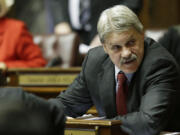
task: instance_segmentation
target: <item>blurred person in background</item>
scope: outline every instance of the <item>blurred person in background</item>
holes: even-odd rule
[[[73,31],[77,32],[80,36],[82,44],[89,45],[95,40],[98,41],[97,30],[96,28],[97,22],[101,12],[105,9],[114,5],[121,4],[125,5],[132,9],[138,15],[142,7],[142,0],[52,0],[52,2],[50,2],[50,5],[55,27],[54,31],[58,34],[65,34],[69,33]]]
[[[49,118],[45,117],[44,117],[43,113],[40,113],[40,111],[30,109],[26,109],[22,102],[15,100],[7,100],[1,101],[0,99],[0,134],[9,135],[15,134],[18,135],[51,135],[52,130],[50,127],[50,123]]]
[[[15,0],[12,8],[8,15],[9,16],[11,17],[22,21],[25,22],[29,30],[33,35],[42,34],[50,34],[54,32],[53,29],[53,21],[51,17],[51,12],[49,8],[49,2],[50,4],[51,0]]]
[[[180,65],[180,25],[176,25],[171,27],[170,27],[158,41],[173,55],[179,65]]]
[[[19,68],[38,67],[42,67],[46,65],[46,60],[43,58],[42,53],[39,47],[35,44],[34,43],[31,34],[29,33],[27,28],[25,24],[21,21],[13,19],[7,18],[6,15],[9,10],[13,4],[15,0],[0,0],[0,68],[4,69],[9,68]]]
[[[59,105],[41,98],[29,93],[24,92],[21,88],[11,88],[5,87],[7,88],[0,88],[0,134],[3,135],[13,135],[11,134],[20,135],[64,135],[65,118],[63,110],[60,109]]]

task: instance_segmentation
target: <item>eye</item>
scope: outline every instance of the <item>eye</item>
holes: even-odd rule
[[[136,40],[134,39],[130,39],[132,40],[128,41],[126,45],[129,46],[131,46],[135,45]]]
[[[111,48],[111,50],[116,51],[120,50],[122,47],[119,45],[113,45]]]

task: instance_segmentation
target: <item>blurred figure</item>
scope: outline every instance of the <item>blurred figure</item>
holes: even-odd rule
[[[53,23],[51,17],[51,13],[49,9],[49,2],[51,2],[51,0],[15,0],[15,2],[13,6],[11,12],[10,10],[9,16],[13,17],[14,18],[22,21],[25,22],[29,30],[33,35],[36,34],[42,34],[53,33]]]
[[[14,134],[19,135],[51,135],[52,131],[51,127],[50,129],[50,124],[48,118],[47,118],[38,111],[36,110],[26,109],[21,102],[14,100],[11,101],[7,100],[3,100],[5,101],[0,101],[0,134],[5,135],[10,135]]]
[[[53,102],[45,100],[41,98],[25,92],[20,88],[0,88],[0,134],[3,135],[13,135],[11,134],[20,135],[64,135],[65,118],[63,110],[60,109],[59,105],[53,103]]]
[[[166,33],[159,39],[159,41],[162,45],[163,46],[173,55],[179,65],[180,65],[180,25],[178,25],[170,27]]]
[[[0,68],[18,68],[37,67],[42,67],[46,65],[46,62],[42,55],[42,53],[40,49],[37,45],[33,43],[33,40],[31,35],[28,31],[25,24],[23,22],[5,17],[6,14],[14,3],[14,0],[0,0],[0,49]]]
[[[134,12],[139,13],[142,7],[142,0],[53,0],[50,4],[50,6],[52,11],[52,15],[54,19],[55,30],[55,33],[60,34],[66,34],[75,31],[80,35],[83,44],[89,45],[94,38],[96,40],[91,43],[96,43],[95,41],[98,41],[97,30],[96,28],[97,22],[101,12],[105,9],[114,5],[118,4],[122,4],[127,6],[131,8]]]

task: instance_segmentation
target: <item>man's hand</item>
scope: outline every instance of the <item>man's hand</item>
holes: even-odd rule
[[[68,34],[72,32],[72,30],[69,24],[70,23],[65,22],[61,22],[63,23],[60,23],[56,25],[54,30],[55,34]]]

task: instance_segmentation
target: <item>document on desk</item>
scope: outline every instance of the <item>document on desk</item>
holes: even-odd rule
[[[80,119],[85,120],[104,120],[106,117],[105,116],[101,117],[96,117],[91,114],[83,114],[85,115],[75,118],[78,119],[82,120]],[[67,119],[74,119],[71,117],[67,117]]]
[[[106,118],[104,117],[94,117],[85,119],[86,120],[104,120]]]

